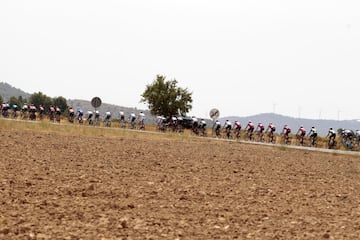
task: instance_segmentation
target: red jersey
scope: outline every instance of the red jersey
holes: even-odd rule
[[[247,126],[247,128],[251,130],[254,129],[254,124],[251,122],[249,122]]]

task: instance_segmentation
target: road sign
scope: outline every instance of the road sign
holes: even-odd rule
[[[211,109],[210,113],[210,117],[214,120],[218,119],[220,115],[220,113],[218,109],[214,108],[215,109]]]
[[[91,103],[94,108],[96,108],[100,107],[102,102],[100,98],[98,97],[94,97],[93,99],[92,97]]]

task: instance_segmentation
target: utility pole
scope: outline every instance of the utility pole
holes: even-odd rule
[[[273,103],[273,113],[277,112],[276,111],[276,109],[277,103]]]

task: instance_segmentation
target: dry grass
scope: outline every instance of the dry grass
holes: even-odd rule
[[[156,139],[179,140],[188,140],[193,139],[189,131],[184,134],[170,133],[166,133],[166,134],[155,131],[155,126],[147,126],[147,131],[143,131],[126,129],[115,127],[106,128],[104,127],[96,127],[83,125],[62,123],[60,124],[55,123],[51,123],[48,121],[37,121],[33,122],[29,121],[16,121],[4,119],[0,119],[0,129],[15,129],[27,131],[33,131],[45,133],[58,133],[66,135],[81,136],[97,136],[101,137],[103,136],[110,137],[127,138],[150,139]]]

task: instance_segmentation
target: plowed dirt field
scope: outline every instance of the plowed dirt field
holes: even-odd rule
[[[257,146],[248,144],[181,137],[165,137],[141,133],[125,134],[121,131],[115,136],[78,134],[71,131],[40,132],[31,130],[12,129],[0,129],[0,239],[360,239],[360,157],[328,153],[311,152],[280,147]]]

